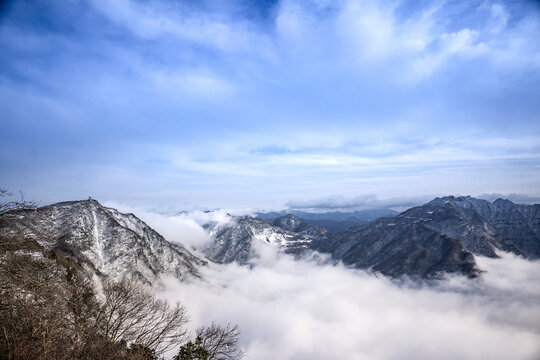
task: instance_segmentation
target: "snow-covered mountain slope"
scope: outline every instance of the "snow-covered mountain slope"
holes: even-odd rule
[[[132,214],[123,214],[114,209],[104,207],[95,200],[85,200],[59,203],[32,210],[20,210],[7,213],[0,218],[0,236],[4,239],[30,239],[36,241],[47,250],[60,250],[76,259],[85,269],[93,274],[118,279],[127,274],[137,277],[152,284],[160,275],[167,274],[181,279],[191,276],[198,276],[197,266],[205,265],[205,261],[195,256],[180,244],[168,242],[159,234]]]
[[[310,248],[310,243],[316,238],[322,240],[328,236],[328,232],[321,228],[316,228],[303,222],[294,215],[290,215],[269,221],[247,216],[234,217],[231,222],[224,224],[214,222],[204,225],[214,240],[203,252],[210,260],[220,263],[229,263],[234,261],[245,264],[253,254],[254,243],[259,242],[281,247],[285,252],[298,254]]]

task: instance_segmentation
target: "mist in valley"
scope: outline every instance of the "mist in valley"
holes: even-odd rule
[[[211,264],[201,269],[202,280],[179,282],[172,278],[164,278],[160,294],[172,301],[181,301],[190,312],[193,327],[213,321],[238,324],[242,332],[241,342],[248,359],[425,359],[429,358],[450,359],[537,359],[540,354],[540,262],[527,260],[511,254],[500,252],[497,259],[476,257],[476,261],[483,272],[479,278],[471,279],[459,276],[447,276],[443,279],[426,282],[413,281],[406,278],[393,279],[374,273],[330,264],[323,254],[297,260],[270,245],[258,242],[255,247],[255,256],[247,266]],[[168,217],[154,214],[156,230],[166,233],[187,234],[199,225],[194,219],[201,221],[201,214],[194,213],[193,219],[187,215]],[[228,221],[222,212],[205,214],[203,221],[214,220]],[[204,230],[199,227],[201,237],[193,240],[184,237],[187,244],[204,244]]]

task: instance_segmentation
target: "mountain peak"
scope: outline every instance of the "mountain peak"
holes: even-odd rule
[[[462,202],[469,201],[475,199],[469,195],[461,196],[448,195],[441,197],[437,197],[429,202],[427,203],[444,203],[449,202],[453,203],[458,202]]]
[[[275,226],[279,226],[279,227],[289,231],[296,232],[300,232],[307,229],[312,226],[301,220],[298,216],[291,214],[287,214],[287,215],[273,219],[274,220],[268,220],[269,223]]]
[[[515,203],[508,199],[498,198],[492,202],[492,204],[497,205],[503,205],[501,204],[510,205],[515,205],[513,204]]]

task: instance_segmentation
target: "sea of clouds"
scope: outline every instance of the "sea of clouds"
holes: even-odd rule
[[[201,269],[202,280],[183,282],[164,277],[160,295],[185,305],[191,317],[191,329],[213,322],[237,324],[241,327],[241,345],[248,359],[463,359],[540,359],[540,263],[504,253],[497,259],[477,257],[478,266],[485,271],[477,280],[452,276],[439,281],[423,284],[403,279],[397,280],[364,271],[326,263],[320,256],[296,260],[270,245],[260,243],[255,246],[256,256],[248,266],[211,264]],[[201,249],[210,239],[200,224],[210,221],[232,222],[228,211],[185,213],[173,216],[165,216],[149,212],[138,212],[141,218],[172,241],[178,241],[192,248]]]
[[[421,285],[404,281],[395,282],[385,277],[339,266],[322,265],[314,261],[296,261],[289,256],[265,249],[262,256],[252,262],[253,267],[235,265],[211,266],[202,270],[204,281],[187,283],[166,279],[164,293],[171,300],[179,300],[188,308],[194,326],[214,322],[239,324],[242,332],[241,343],[249,359],[536,359],[540,358],[540,263],[527,261],[504,253],[501,259],[478,258],[479,264],[486,272],[477,280],[454,277],[429,285]]]

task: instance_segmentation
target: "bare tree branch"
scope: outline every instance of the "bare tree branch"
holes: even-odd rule
[[[209,355],[207,360],[237,360],[242,358],[244,354],[238,347],[238,343],[240,336],[240,331],[237,325],[232,326],[228,324],[224,327],[214,323],[209,326],[199,328],[196,333],[196,336],[202,340],[202,346],[208,351]]]
[[[33,209],[37,208],[38,204],[33,201],[29,201],[25,200],[23,192],[19,191],[19,199],[11,199],[15,195],[11,192],[6,189],[0,188],[0,215],[1,215],[9,211],[15,210],[26,209]],[[10,199],[8,202],[7,199]],[[4,198],[4,200],[1,199]]]
[[[133,280],[125,279],[118,283],[109,282],[104,284],[103,293],[103,303],[99,313],[97,324],[105,336],[113,341],[123,341],[154,349],[157,356],[185,341],[186,330],[185,325],[189,319],[184,307],[178,303],[174,306],[169,305],[165,300],[157,299],[142,285]]]

